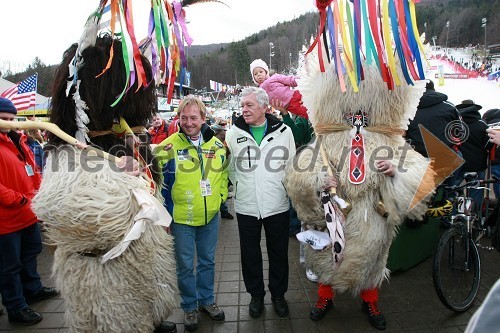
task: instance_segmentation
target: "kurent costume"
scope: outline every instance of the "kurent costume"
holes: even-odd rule
[[[157,112],[157,101],[154,82],[175,80],[176,72],[157,66],[170,64],[174,69],[180,61],[170,51],[153,48],[153,65],[140,52],[131,29],[131,22],[121,22],[132,16],[131,9],[113,0],[111,6],[112,21],[120,20],[122,40],[106,34],[96,35],[106,1],[101,1],[98,9],[89,19],[79,44],[71,46],[64,54],[63,60],[56,73],[50,110],[51,121],[80,142],[97,147],[106,153],[122,157],[118,162],[137,160],[140,166],[140,177],[123,172],[115,163],[89,153],[93,148],[75,148],[54,135],[50,136],[44,178],[39,191],[33,201],[34,210],[45,223],[47,242],[56,247],[53,273],[65,302],[67,324],[71,332],[175,332],[175,324],[165,321],[177,303],[178,294],[172,236],[166,232],[172,218],[155,195],[159,197],[159,174],[156,163],[147,143],[142,142],[131,132],[144,133],[146,124]],[[172,4],[162,1],[162,10],[175,10],[179,19],[182,11],[180,3]],[[163,27],[174,28],[165,20],[166,14],[154,10]],[[158,48],[183,42],[173,37],[171,44],[157,41]],[[152,36],[167,37],[158,32]],[[115,25],[111,25],[113,35]]]
[[[56,285],[64,299],[66,308],[66,320],[71,332],[150,332],[169,316],[176,303],[177,290],[172,237],[159,225],[154,224],[161,216],[161,203],[157,207],[149,194],[148,185],[142,179],[119,171],[107,161],[90,158],[79,150],[67,145],[60,145],[49,152],[42,184],[33,204],[35,212],[44,221],[49,244],[56,246],[53,273],[56,279]],[[130,243],[123,253],[118,253],[126,236],[133,238],[132,229],[138,237]],[[101,258],[116,246],[120,247],[111,253],[119,255],[106,261]]]
[[[410,85],[392,81],[397,77],[403,79],[409,70],[390,66],[373,60],[369,63],[361,59],[359,53],[339,54],[339,47],[331,46],[335,53],[330,57],[323,51],[329,47],[320,46],[324,41],[335,42],[338,36],[332,30],[328,30],[327,39],[319,35],[306,56],[305,63],[299,72],[298,89],[302,92],[304,104],[310,112],[309,118],[317,136],[316,140],[298,152],[294,161],[287,169],[286,188],[300,219],[311,229],[330,229],[331,220],[325,221],[325,203],[320,195],[325,171],[321,151],[322,145],[328,163],[338,180],[338,196],[351,204],[352,211],[335,215],[342,219],[343,230],[336,229],[345,245],[340,251],[331,230],[330,237],[334,245],[323,251],[307,246],[306,263],[319,277],[320,287],[319,296],[329,298],[329,308],[334,294],[321,295],[324,285],[330,285],[335,293],[349,291],[356,295],[360,295],[365,304],[374,304],[378,298],[377,289],[390,274],[386,266],[390,246],[399,226],[406,217],[420,220],[426,209],[425,200],[432,191],[434,185],[432,169],[427,170],[429,162],[409,147],[402,136],[409,120],[414,116],[424,85],[420,82]],[[323,26],[327,16],[332,12],[339,16],[338,2],[334,1],[330,12],[329,1],[317,1]],[[397,171],[393,177],[384,175],[375,168],[374,162],[381,159],[389,160]],[[385,319],[373,323],[371,318],[381,313],[369,308],[363,308],[369,315],[370,323],[380,329],[385,329]],[[351,6],[350,1],[341,1],[340,5]],[[372,29],[371,33],[378,34],[378,29]],[[375,35],[374,39],[378,41],[379,36]],[[350,55],[351,63],[346,60]]]

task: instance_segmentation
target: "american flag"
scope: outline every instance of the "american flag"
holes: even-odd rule
[[[26,110],[31,107],[36,105],[37,74],[31,76],[12,87],[2,93],[1,97],[7,98],[12,101],[18,111]]]

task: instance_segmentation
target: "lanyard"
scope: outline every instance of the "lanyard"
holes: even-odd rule
[[[200,168],[201,166],[200,172],[201,170],[202,179],[205,180],[207,176],[205,173],[204,167],[204,163],[203,158],[201,146],[203,142],[203,139],[201,134],[200,132],[199,137],[196,141],[192,141],[190,137],[188,136],[186,136],[189,142],[196,148],[198,157],[200,162]]]

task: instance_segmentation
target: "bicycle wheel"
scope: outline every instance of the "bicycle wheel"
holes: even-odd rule
[[[465,227],[452,227],[444,232],[438,244],[435,254],[433,264],[433,280],[436,291],[442,303],[450,309],[456,312],[463,312],[470,308],[475,297],[479,289],[480,275],[480,259],[477,247],[474,243],[467,235]],[[466,267],[466,262],[467,241],[469,245],[468,260],[468,264]]]

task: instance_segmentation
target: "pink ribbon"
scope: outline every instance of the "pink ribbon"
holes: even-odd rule
[[[185,19],[185,14],[182,8],[182,6],[180,2],[173,2],[173,4],[175,15],[181,27],[184,39],[189,47],[192,44],[193,40],[189,35],[187,29]]]

